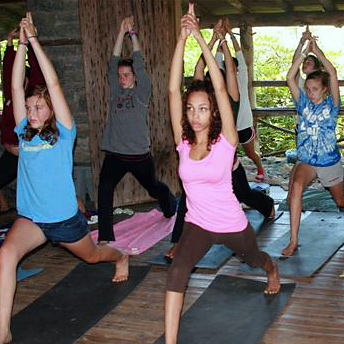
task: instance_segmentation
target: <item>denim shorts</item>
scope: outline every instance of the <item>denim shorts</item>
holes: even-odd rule
[[[66,220],[60,222],[48,223],[42,223],[36,222],[35,224],[40,227],[44,234],[46,238],[55,244],[60,242],[69,243],[73,243],[78,241],[87,235],[89,231],[86,217],[79,209],[77,214],[70,218]]]

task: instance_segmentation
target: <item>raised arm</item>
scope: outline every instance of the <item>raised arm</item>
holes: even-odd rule
[[[183,73],[183,57],[185,45],[187,37],[187,30],[185,24],[186,21],[184,16],[181,21],[181,30],[174,53],[172,60],[170,71],[169,84],[168,91],[169,89],[169,104],[171,120],[174,138],[176,144],[178,145],[182,138],[182,123],[181,125],[183,107],[182,103],[181,84]]]
[[[193,13],[187,15],[187,25],[198,42],[202,50],[206,63],[208,67],[212,82],[222,123],[222,132],[226,138],[228,142],[233,145],[237,145],[238,141],[238,137],[233,115],[231,107],[229,101],[228,95],[225,83],[219,68],[211,52],[199,30],[199,25],[196,17],[193,11]]]
[[[73,124],[73,119],[57,75],[54,67],[52,63],[43,49],[37,37],[37,32],[32,20],[30,12],[28,12],[27,17],[22,20],[21,25],[25,31],[25,32],[32,47],[40,68],[44,77],[52,103],[53,108],[56,119],[63,124],[66,128],[71,129]]]
[[[204,80],[204,70],[206,65],[205,62],[203,55],[204,54],[201,54],[196,64],[194,74],[193,80]],[[208,45],[210,50],[212,50],[214,46],[214,45],[218,38],[217,37],[216,31],[214,29],[212,37]]]
[[[297,47],[294,53],[292,61],[294,62],[295,59],[301,54],[302,50],[303,47],[307,40],[310,40],[312,36],[309,30],[309,26],[307,24],[305,32],[303,32]]]
[[[127,31],[128,33],[129,29],[130,20],[132,24],[133,19],[132,15],[131,17],[124,18],[121,23],[120,29],[118,34],[117,37],[113,51],[113,55],[120,57],[121,56],[123,43],[124,37]]]
[[[196,64],[195,69],[193,80],[204,80],[204,71],[206,64],[202,53]],[[209,49],[212,50],[214,46],[214,45],[218,39],[218,35],[217,34],[222,24],[222,20],[220,19],[216,24],[214,27],[213,34],[211,39],[208,45]]]
[[[234,49],[236,52],[241,51],[241,48],[235,36],[232,31],[232,29],[230,25],[229,20],[230,19],[226,18],[223,23],[223,27],[226,35],[228,33],[232,41],[232,42]]]
[[[27,43],[27,37],[21,23],[18,47],[13,66],[12,73],[12,82],[11,86],[13,106],[13,111],[16,125],[18,125],[26,115],[25,100],[24,82],[25,76],[25,60]]]
[[[311,34],[309,30],[309,26],[307,24],[305,32],[303,32],[297,47],[295,51],[292,59],[292,63],[294,63],[297,58],[299,57],[302,52],[302,50],[306,41],[311,39]],[[300,71],[299,68],[297,72],[295,75],[295,80],[297,84],[300,75]]]
[[[218,36],[220,40],[220,45],[224,54],[224,58],[226,67],[226,79],[227,89],[229,94],[232,98],[235,101],[239,101],[240,95],[239,97],[239,92],[237,78],[237,70],[234,62],[228,47],[227,42],[225,38],[226,32],[223,28],[218,32]]]
[[[132,28],[134,27],[133,16],[130,16],[128,19],[128,31],[132,41],[133,47],[133,52],[141,50],[139,42],[137,35],[137,32]]]
[[[309,51],[309,43],[303,52],[302,52],[297,56],[295,58],[287,74],[287,83],[288,87],[290,90],[295,101],[298,101],[300,93],[297,80],[296,81],[296,77],[299,71],[300,66],[304,60],[306,58]]]
[[[340,95],[338,79],[337,74],[337,72],[335,68],[332,64],[326,57],[322,51],[317,44],[316,40],[313,38],[311,41],[310,49],[318,58],[320,60],[326,71],[329,74],[330,78],[329,87],[329,91],[331,94],[333,98],[333,104],[338,107]]]

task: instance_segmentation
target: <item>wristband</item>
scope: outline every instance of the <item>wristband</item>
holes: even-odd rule
[[[26,42],[19,41],[18,44],[19,45],[23,45],[27,46],[29,44]]]
[[[29,36],[28,39],[33,38],[38,38],[38,36],[36,35],[31,35],[33,36]]]
[[[226,39],[222,39],[220,42],[220,46],[224,45],[222,44],[227,44],[227,43]]]
[[[129,29],[129,34],[130,36],[135,35],[137,35],[137,31],[132,29],[130,31]]]

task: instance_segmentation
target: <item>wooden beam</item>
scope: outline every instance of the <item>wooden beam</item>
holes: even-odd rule
[[[10,4],[15,3],[22,3],[26,5],[26,1],[20,0],[0,0],[0,5],[5,4],[12,3]]]
[[[228,3],[239,11],[239,13],[251,13],[251,11],[249,7],[244,4],[243,3],[242,1],[238,0],[226,0],[227,2]]]
[[[295,115],[296,113],[296,108],[254,108],[253,110],[252,108],[253,116],[257,118],[272,117],[281,117],[289,115]],[[344,115],[344,108],[340,108],[339,113],[340,117]]]
[[[287,85],[285,80],[275,80],[271,81],[265,80],[261,80],[257,81],[253,81],[253,86],[256,87],[286,87]],[[344,86],[344,80],[339,80],[339,86]]]
[[[293,10],[293,6],[285,0],[275,0],[278,5],[281,6],[282,9],[286,12],[292,12]]]
[[[175,37],[178,37],[180,32],[180,25],[182,13],[181,0],[174,0],[174,7],[173,5],[174,10],[173,12],[175,27]]]
[[[199,0],[194,0],[195,6],[195,10],[196,16],[201,16],[203,15],[211,12],[210,9],[206,8]],[[182,1],[181,7],[183,11],[183,15],[184,14],[187,12],[188,8],[188,4],[189,2]],[[182,0],[179,0],[179,4],[181,1]]]
[[[326,12],[333,12],[337,11],[337,9],[333,1],[331,0],[318,0],[321,4]]]
[[[40,40],[41,45],[46,46],[62,46],[77,45],[81,45],[81,39],[55,39],[51,40]]]
[[[254,27],[263,26],[298,26],[307,24],[312,25],[332,25],[340,28],[344,22],[344,11],[338,11],[334,13],[324,12],[302,12],[280,13],[256,13],[236,14],[226,15],[233,27],[238,27],[243,24],[246,24]],[[202,28],[208,28],[219,19],[223,19],[223,16],[217,15],[208,15],[206,16],[202,16],[200,23]]]

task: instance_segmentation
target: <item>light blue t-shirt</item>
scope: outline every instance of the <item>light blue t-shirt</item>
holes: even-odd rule
[[[19,157],[17,187],[17,208],[18,214],[29,218],[36,222],[50,223],[63,221],[69,219],[77,213],[77,203],[75,189],[72,177],[73,161],[73,147],[76,135],[76,130],[74,122],[70,130],[63,126],[61,123],[57,122],[57,127],[59,131],[58,141],[52,145],[48,142],[43,140],[36,134],[31,141],[25,141],[21,134],[25,133],[25,128],[27,124],[26,116],[15,129],[19,140]]]
[[[322,167],[331,166],[337,163],[341,158],[338,146],[336,140],[336,130],[337,120],[340,103],[336,107],[333,103],[333,97],[329,96],[319,104],[315,104],[309,100],[308,96],[300,89],[300,96],[299,101],[295,103],[299,116],[297,138],[297,147],[298,159],[303,163],[313,166]]]

